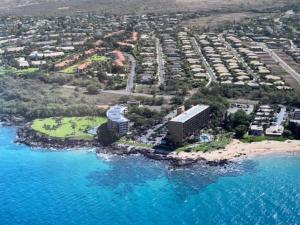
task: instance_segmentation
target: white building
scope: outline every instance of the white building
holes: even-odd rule
[[[16,60],[18,64],[18,67],[21,68],[28,68],[29,66],[29,64],[24,57],[19,57],[21,58],[17,58]]]
[[[111,107],[106,113],[106,114],[108,121],[108,128],[113,131],[115,132],[119,135],[125,135],[129,130],[129,121],[125,116],[125,115],[127,111],[127,107],[123,105],[118,105]]]

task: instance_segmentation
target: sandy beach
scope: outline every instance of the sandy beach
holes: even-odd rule
[[[187,152],[171,153],[170,157],[186,160],[192,159],[190,160],[204,159],[208,161],[212,161],[231,160],[231,161],[248,158],[254,157],[260,155],[268,154],[289,153],[296,153],[296,152],[300,153],[300,140],[288,140],[284,142],[272,141],[268,141],[248,143],[243,143],[237,140],[233,140],[224,150],[218,150],[210,152],[205,153],[201,152],[193,152],[189,153]]]

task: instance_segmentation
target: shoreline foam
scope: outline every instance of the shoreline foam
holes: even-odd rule
[[[243,159],[252,158],[261,155],[271,154],[292,153],[300,153],[300,140],[288,140],[283,142],[275,141],[267,141],[247,143],[243,143],[238,140],[234,140],[222,150],[217,150],[205,153],[201,152],[190,152],[192,153],[182,152],[170,153],[170,157],[179,158],[184,160],[195,159],[193,160],[199,159],[203,159],[207,161],[214,162],[225,160],[234,161],[239,159]]]
[[[283,153],[294,153],[296,152],[300,154],[300,140],[288,140],[283,142],[275,141],[267,141],[247,143],[243,143],[238,140],[234,140],[228,145],[224,149],[216,150],[209,152],[171,152],[167,154],[159,154],[152,148],[148,148],[136,147],[128,145],[116,144],[109,146],[103,147],[95,140],[92,141],[64,140],[55,139],[47,137],[34,131],[27,126],[23,126],[17,130],[17,142],[25,144],[32,147],[39,147],[60,149],[82,147],[90,147],[97,148],[96,152],[111,153],[117,155],[122,155],[141,154],[148,158],[156,160],[165,160],[170,161],[173,165],[178,167],[185,166],[202,162],[213,166],[218,165],[225,165],[227,163],[254,157],[259,155]]]

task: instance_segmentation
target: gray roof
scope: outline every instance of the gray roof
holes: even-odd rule
[[[178,116],[172,119],[171,121],[174,122],[178,122],[183,123],[194,117],[203,111],[209,108],[209,106],[207,105],[197,105],[184,112]]]
[[[129,121],[124,115],[124,114],[127,109],[127,107],[122,105],[115,105],[117,106],[112,106],[106,113],[107,118],[112,121],[115,122],[119,123],[123,122],[127,122]]]
[[[296,120],[300,120],[300,109],[295,109],[294,114],[294,115],[293,119]]]

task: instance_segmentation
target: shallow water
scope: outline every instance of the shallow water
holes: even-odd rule
[[[140,224],[161,224],[166,225],[177,224],[239,224],[300,224],[300,155],[281,155],[260,157],[224,168],[213,167],[209,168],[198,166],[190,169],[170,171],[165,163],[149,160],[141,156],[115,157],[104,155],[99,159],[93,154],[83,150],[75,151],[56,152],[32,150],[24,145],[17,145],[13,143],[15,136],[15,128],[0,127],[0,224],[27,224],[32,225],[49,224],[53,225],[70,224],[101,224],[108,225],[121,224],[125,225]]]

